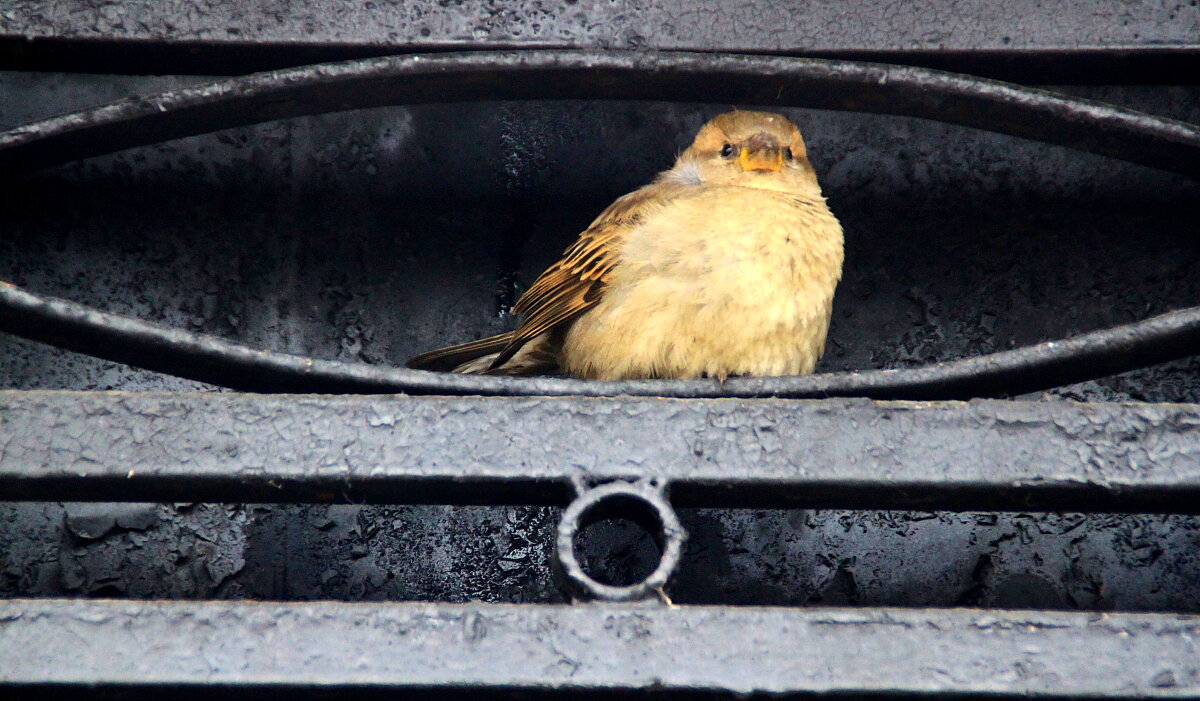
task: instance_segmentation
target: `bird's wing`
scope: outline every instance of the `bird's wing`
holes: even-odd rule
[[[540,275],[514,306],[514,313],[524,315],[523,321],[515,331],[508,345],[492,363],[491,369],[497,369],[529,341],[569,320],[598,303],[619,259],[619,253],[628,232],[652,212],[676,198],[686,189],[685,185],[658,181],[619,198],[606,208],[565,252],[562,258]]]
[[[438,370],[452,370],[463,364],[500,351],[506,348],[511,341],[511,331],[501,334],[461,344],[438,349],[421,354],[408,360],[407,366],[415,369]]]

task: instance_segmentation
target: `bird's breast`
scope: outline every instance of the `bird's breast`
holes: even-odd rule
[[[737,374],[774,375],[810,372],[823,348],[835,286],[841,275],[843,243],[840,225],[819,197],[806,200],[749,188],[703,188],[656,211],[628,233],[602,301],[573,324],[564,346],[564,363],[572,374],[602,378],[667,377]]]

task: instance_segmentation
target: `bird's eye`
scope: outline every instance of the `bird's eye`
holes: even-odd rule
[[[732,144],[726,143],[722,148],[720,152],[722,156],[727,158],[732,156],[734,151]]]
[[[783,156],[786,161],[789,161],[793,160],[793,153],[790,147],[785,147],[783,150]]]

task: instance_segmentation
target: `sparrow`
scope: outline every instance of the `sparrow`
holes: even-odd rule
[[[520,297],[513,311],[522,318],[515,331],[424,353],[407,362],[411,368],[500,375],[561,374],[599,380],[757,376],[810,374],[824,350],[835,289],[843,271],[843,233],[839,222],[827,206],[798,128],[783,115],[756,111],[734,111],[717,116],[704,125],[671,167],[645,186],[614,201]]]

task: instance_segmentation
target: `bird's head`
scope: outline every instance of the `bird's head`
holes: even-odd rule
[[[670,174],[681,180],[710,184],[732,184],[793,192],[815,190],[815,194],[820,194],[814,171],[808,160],[805,144],[797,127],[783,115],[757,111],[733,111],[716,116],[700,129],[693,142],[680,156]]]

